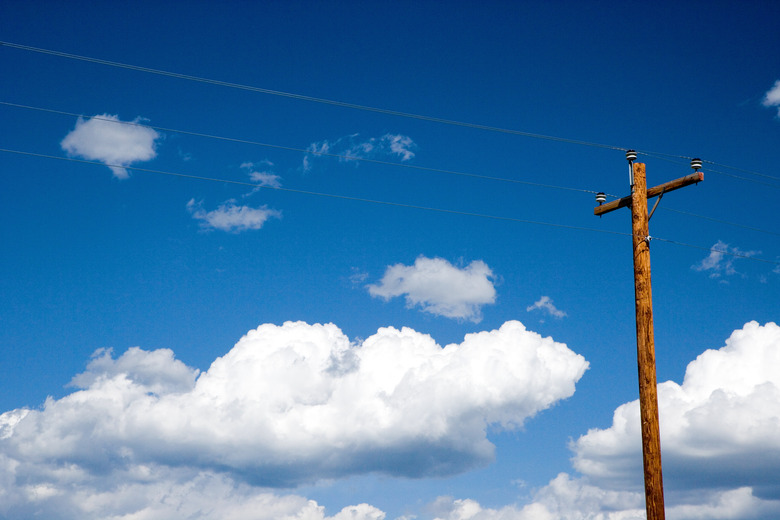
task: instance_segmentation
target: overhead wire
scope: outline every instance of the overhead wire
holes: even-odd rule
[[[428,167],[410,164],[387,161],[351,155],[346,155],[267,143],[249,140],[183,130],[130,121],[122,121],[101,116],[90,116],[53,109],[32,106],[0,101],[0,105],[75,117],[93,119],[111,123],[152,129],[167,132],[225,141],[296,152],[312,155],[330,157],[346,161],[353,161],[399,167],[422,171],[518,184],[592,194],[596,195],[597,191],[571,187],[501,177],[491,176],[467,172]]]
[[[354,161],[399,167],[430,172],[526,185],[554,189],[593,194],[598,193],[592,190],[513,179],[479,174],[414,165],[368,158],[351,155],[345,155],[267,143],[243,139],[176,129],[131,121],[123,121],[101,116],[92,116],[54,109],[0,101],[0,105],[73,117],[94,119],[116,124],[153,129],[159,131],[252,145],[313,155],[331,157],[346,161]],[[780,237],[780,233],[688,212],[661,206],[662,210],[675,212],[689,216],[773,235]],[[621,198],[612,194],[604,194],[613,198]],[[665,159],[676,163],[680,162],[669,159]]]
[[[627,148],[613,145],[530,132],[418,114],[347,102],[299,94],[190,75],[85,56],[4,41],[0,41],[1,46],[48,55],[163,76],[231,88],[329,105],[443,124],[552,141],[614,150],[627,151]],[[775,180],[780,180],[778,177],[722,164],[707,160],[702,161],[723,168],[732,169]],[[644,150],[635,150],[639,153],[652,156],[685,159],[691,160],[691,157]],[[713,173],[728,175],[743,180],[761,183],[753,179],[728,174],[715,170],[707,170]],[[780,185],[766,184],[779,189]]]
[[[637,153],[676,164],[686,164],[681,160],[689,161],[694,158],[688,156],[667,154],[663,153],[637,150]],[[702,169],[704,172],[717,174],[762,185],[780,189],[780,185],[731,173],[725,172],[707,167]],[[780,177],[777,177],[753,171],[720,164],[709,160],[699,159],[704,163],[746,173],[762,177],[762,178],[780,181]]]
[[[220,86],[239,89],[342,107],[457,126],[574,144],[625,151],[627,148],[586,141],[453,120],[315,97],[178,73],[45,49],[0,41],[0,45],[18,49],[131,70]],[[162,131],[242,143],[315,155],[334,157],[339,159],[397,166],[419,170],[491,180],[595,194],[595,191],[463,172],[343,155],[227,137],[130,122],[125,122],[102,118],[110,122],[142,126]],[[720,223],[775,235],[778,233],[696,214],[665,208],[679,213]],[[690,157],[638,149],[638,153],[677,163],[679,159],[691,159]],[[773,180],[780,180],[780,178],[762,173],[704,160],[705,163],[739,171]],[[88,117],[84,115],[5,102],[0,102],[4,105],[43,111],[77,117]],[[780,186],[708,168],[706,172],[719,174],[776,188]],[[239,181],[219,181],[235,183]],[[141,171],[147,170],[136,168],[132,168]]]
[[[632,236],[634,234],[610,230],[554,223],[456,210],[403,203],[328,193],[266,185],[228,179],[224,179],[124,165],[66,157],[62,157],[33,152],[0,148],[0,152],[10,153],[25,156],[43,158],[114,168],[124,168],[129,170],[203,181],[246,186],[258,189],[263,189],[359,202],[465,216],[558,228],[579,231],[584,231],[623,236]],[[773,261],[759,258],[740,253],[690,244],[654,236],[642,238],[656,240],[677,245],[746,259],[773,265],[780,266],[780,261]]]
[[[707,220],[740,228],[763,233],[778,236],[780,236],[780,233],[768,230],[745,225],[723,220],[676,209],[661,206],[659,209],[666,211],[669,211],[684,215]]]
[[[215,182],[285,192],[384,205],[474,217],[568,229],[626,236],[631,236],[631,234],[616,231],[523,219],[455,210],[402,203],[305,190],[265,185],[258,183],[217,178],[124,165],[67,157],[62,157],[33,152],[0,148],[0,152],[10,153],[19,155],[42,158],[115,168],[123,168],[128,170],[211,182]]]
[[[533,138],[608,149],[625,151],[625,148],[581,140],[560,137],[473,123],[454,120],[352,103],[269,89],[236,83],[206,78],[117,62],[24,45],[0,41],[0,46],[6,46],[11,48],[114,67],[202,83],[271,95],[359,110],[450,125]]]

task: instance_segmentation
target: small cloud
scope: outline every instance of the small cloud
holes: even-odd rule
[[[440,258],[427,258],[420,255],[412,266],[398,264],[388,267],[383,277],[378,283],[367,285],[370,295],[388,300],[394,297],[405,295],[407,307],[412,308],[418,306],[425,312],[450,318],[468,319],[476,323],[482,320],[481,311],[482,305],[495,303],[496,294],[493,281],[494,276],[490,268],[481,260],[474,261],[464,268],[459,268]]]
[[[229,200],[220,205],[217,209],[210,211],[203,210],[201,203],[191,199],[187,204],[187,208],[194,218],[201,221],[201,227],[205,229],[215,229],[234,233],[238,233],[243,231],[260,229],[269,218],[281,218],[281,212],[264,206],[257,208],[237,205],[235,200]]]
[[[550,315],[556,318],[560,319],[567,316],[567,313],[556,308],[551,298],[547,296],[543,296],[532,305],[527,307],[526,311],[530,312],[536,310],[541,310],[546,311]]]
[[[101,114],[87,120],[79,118],[74,129],[68,133],[61,143],[61,147],[70,156],[103,162],[111,169],[116,178],[125,179],[129,177],[129,173],[125,167],[135,162],[152,160],[156,155],[155,142],[160,136],[155,130],[138,124],[142,118],[137,118],[127,124],[122,124],[117,115]]]
[[[347,162],[363,159],[390,157],[398,157],[403,162],[410,160],[416,155],[412,150],[416,148],[416,144],[410,137],[400,134],[389,134],[376,138],[360,139],[359,134],[354,134],[340,138],[333,142],[323,141],[312,143],[307,149],[307,154],[303,160],[303,170],[307,172],[311,170],[313,157],[320,156],[324,154],[338,156],[340,161]]]
[[[692,270],[703,272],[709,272],[709,278],[719,278],[723,275],[730,276],[738,273],[734,267],[735,260],[740,257],[748,258],[760,253],[760,251],[743,251],[736,247],[732,247],[720,240],[711,248],[709,256],[703,259],[697,264],[691,266]]]
[[[250,180],[257,183],[261,186],[266,187],[271,187],[276,188],[281,187],[280,177],[272,172],[274,164],[266,159],[258,163],[246,162],[240,165],[241,168],[247,170]]]
[[[361,271],[357,268],[353,268],[352,273],[349,278],[350,283],[353,287],[362,286],[370,275],[366,272]]]
[[[777,80],[772,88],[765,94],[762,104],[767,107],[778,107],[778,117],[780,117],[780,80]]]
[[[399,156],[400,156],[402,161],[407,161],[412,159],[415,155],[411,150],[417,147],[410,137],[398,134],[396,135],[386,134],[382,139],[383,144],[390,147],[390,152]]]
[[[328,154],[330,149],[330,145],[326,139],[325,141],[317,142],[310,144],[307,148],[307,155],[304,156],[303,161],[303,171],[308,172],[312,169],[312,156],[319,156],[323,154]]]

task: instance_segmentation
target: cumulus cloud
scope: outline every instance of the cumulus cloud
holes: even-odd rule
[[[778,107],[778,117],[780,117],[780,80],[777,80],[774,84],[772,88],[766,93],[762,101],[763,105],[767,107]]]
[[[481,306],[495,302],[496,295],[492,270],[481,260],[474,261],[464,268],[458,268],[444,259],[419,256],[413,265],[396,264],[388,267],[383,277],[378,283],[367,285],[370,295],[388,300],[398,296],[405,296],[407,306],[411,308],[418,306],[425,312],[450,318],[467,319],[476,322],[482,321]]]
[[[692,266],[692,269],[698,271],[709,272],[710,278],[719,278],[723,275],[730,276],[738,273],[734,267],[735,260],[741,257],[750,257],[760,253],[760,251],[743,251],[736,247],[732,247],[720,240],[711,248],[709,255],[700,262]]]
[[[666,515],[670,520],[774,520],[780,517],[780,397],[780,328],[772,322],[762,326],[752,321],[733,333],[723,348],[705,352],[689,364],[682,385],[671,382],[658,385],[664,470]],[[642,475],[641,435],[638,402],[621,405],[615,412],[612,426],[604,430],[594,428],[571,445],[575,453],[574,466],[585,476],[575,477],[562,473],[534,492],[528,502],[492,509],[469,499],[440,498],[430,507],[438,520],[645,520],[645,509]]]
[[[706,351],[689,364],[682,385],[669,381],[658,385],[658,390],[665,482],[677,489],[714,488],[735,489],[749,487],[759,498],[780,497],[780,327],[772,322],[762,326],[755,322],[750,322],[732,334],[722,349]],[[613,487],[640,486],[642,476],[639,407],[637,400],[617,407],[614,414],[612,426],[606,429],[593,429],[573,443],[575,468],[595,481]]]
[[[551,298],[547,296],[543,296],[532,305],[527,307],[526,311],[530,312],[536,310],[541,310],[554,317],[559,319],[568,315],[565,312],[560,310],[555,307]]]
[[[400,158],[402,162],[411,160],[415,155],[416,144],[409,136],[388,133],[378,138],[361,138],[359,134],[355,134],[340,138],[332,142],[326,140],[313,143],[309,146],[303,160],[303,171],[310,171],[313,166],[313,159],[319,156],[326,155],[338,156],[340,161],[346,162],[358,159],[374,159],[388,157]]]
[[[265,160],[257,163],[249,162],[242,163],[240,167],[248,172],[250,180],[257,183],[261,186],[268,187],[272,187],[276,188],[281,187],[280,177],[273,173],[274,164],[267,160]]]
[[[128,178],[129,174],[126,167],[135,162],[152,160],[156,155],[155,146],[156,140],[161,136],[153,129],[139,125],[141,118],[137,118],[127,124],[122,124],[117,115],[101,114],[86,120],[79,118],[74,129],[68,133],[61,143],[61,148],[71,156],[102,162],[109,166],[115,177],[122,179]]]
[[[644,496],[640,493],[632,492],[604,490],[586,483],[581,479],[574,479],[562,472],[548,484],[536,492],[530,503],[523,505],[510,505],[497,509],[483,507],[476,501],[469,499],[453,499],[449,497],[440,497],[430,508],[436,513],[436,520],[645,520]]]
[[[112,473],[99,475],[84,472],[73,466],[43,468],[31,475],[7,457],[0,454],[0,517],[9,520],[26,520],[30,518],[43,518],[61,520],[165,520],[191,518],[204,520],[384,520],[385,513],[367,504],[347,506],[333,516],[326,516],[325,509],[314,501],[295,495],[279,495],[242,483],[238,483],[226,475],[213,472],[171,468],[152,464],[132,466],[122,469],[120,460]]]
[[[78,389],[60,399],[48,398],[41,409],[19,409],[0,414],[0,517],[14,519],[35,516],[72,519],[139,518],[289,518],[324,519],[324,512],[317,504],[295,496],[278,496],[260,488],[289,485],[370,472],[411,477],[454,474],[492,461],[494,447],[486,437],[490,424],[516,429],[536,413],[571,395],[588,362],[564,345],[529,331],[519,322],[506,322],[500,329],[467,335],[462,343],[440,347],[430,337],[410,329],[383,328],[361,343],[353,343],[334,325],[311,325],[297,321],[279,326],[267,324],[248,332],[233,348],[202,373],[177,361],[169,350],[130,349],[115,359],[108,350],[98,351],[83,373],[72,380]],[[384,513],[364,503],[345,508],[332,519],[384,519]]]
[[[474,500],[443,497],[437,500],[431,508],[436,514],[436,520],[642,520],[646,519],[644,496],[642,492],[605,489],[589,484],[586,478],[573,478],[565,473],[561,473],[535,493],[530,503],[523,505],[511,505],[496,509],[484,507]],[[749,487],[730,490],[699,491],[694,495],[680,498],[666,492],[666,517],[672,520],[775,520],[780,512],[780,501],[755,497]]]
[[[244,205],[239,205],[232,199],[223,203],[215,210],[207,211],[203,208],[201,203],[191,199],[187,204],[187,208],[194,219],[201,221],[200,225],[204,229],[215,229],[235,233],[244,231],[261,229],[269,218],[281,218],[281,212],[264,206],[257,208]]]

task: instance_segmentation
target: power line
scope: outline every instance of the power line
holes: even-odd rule
[[[204,181],[216,182],[286,192],[383,205],[466,216],[513,222],[584,231],[630,236],[630,234],[608,230],[522,219],[439,208],[357,197],[281,187],[270,186],[242,181],[209,177],[123,165],[118,165],[81,159],[54,156],[45,154],[0,148],[0,152],[12,153],[20,155],[108,167],[119,168],[136,171]]]
[[[418,114],[322,98],[207,78],[95,58],[8,42],[0,41],[1,46],[92,63],[119,68],[219,86],[335,106],[449,125],[552,141],[614,150],[627,151],[625,147],[530,132]],[[778,177],[706,160],[702,162],[725,168],[732,169],[775,180],[780,180]],[[637,150],[638,153],[655,156],[659,158],[666,157],[691,160],[691,157],[643,150]],[[755,182],[759,182],[752,179],[731,175],[732,177]],[[723,172],[708,170],[714,173],[729,175]],[[766,184],[773,187],[780,187],[772,184]]]
[[[693,217],[707,220],[719,223],[750,230],[773,235],[780,236],[780,233],[763,229],[736,223],[701,215],[675,209],[661,207],[660,209],[667,211],[671,211],[677,213]]]
[[[768,264],[780,266],[780,262],[763,259],[746,254],[727,251],[714,247],[709,248],[704,246],[699,246],[673,240],[653,236],[648,238],[652,240],[656,240],[677,245],[721,254],[751,260]]]
[[[686,156],[667,154],[663,153],[646,151],[637,151],[637,153],[676,164],[684,164],[694,158]],[[780,185],[775,184],[743,176],[708,168],[706,168],[702,171],[726,176],[771,187],[780,189]],[[704,163],[750,174],[768,179],[780,181],[780,177],[773,176],[753,171],[726,165],[707,160],[699,159]]]
[[[556,228],[624,236],[633,236],[631,233],[539,221],[462,211],[357,197],[281,187],[267,186],[261,184],[202,176],[115,164],[111,164],[81,159],[54,156],[45,154],[0,148],[0,152],[10,153],[19,155],[107,167],[124,168],[130,170],[196,180],[245,186],[270,190],[360,202],[456,215],[543,226]],[[654,236],[649,238],[677,245],[746,259],[779,266],[780,262],[762,259],[743,254],[695,245]]]
[[[161,131],[244,144],[253,145],[281,150],[298,152],[306,154],[336,158],[347,161],[355,161],[400,167],[421,171],[475,178],[479,179],[512,183],[540,187],[592,194],[596,194],[598,191],[554,185],[501,177],[490,176],[473,173],[421,166],[331,153],[241,139],[169,128],[129,121],[121,121],[99,116],[89,116],[58,110],[0,101],[1,105],[74,117],[94,119],[111,123],[152,129]]]
[[[498,127],[417,114],[327,99],[235,83],[167,71],[78,55],[1,41],[0,46],[6,46],[12,48],[81,61],[191,81],[260,93],[329,105],[431,122],[488,131],[533,138],[608,149],[625,151],[625,148],[586,141],[509,129]]]
[[[170,128],[129,121],[122,121],[99,116],[92,116],[53,109],[0,101],[0,105],[73,117],[96,119],[111,123],[137,127],[148,128],[161,131],[212,139],[226,141],[297,152],[314,155],[331,157],[347,161],[355,161],[399,167],[444,174],[470,177],[487,180],[506,182],[533,186],[592,194],[596,194],[596,191],[577,188],[525,181],[500,177],[482,175],[473,173],[441,169],[380,160],[343,155],[325,152],[317,152],[312,150],[266,143],[242,139]],[[661,210],[671,211],[693,217],[778,236],[780,233],[714,218],[664,207],[660,207]],[[611,194],[605,194],[610,197],[620,198]],[[680,161],[671,161],[677,163]]]

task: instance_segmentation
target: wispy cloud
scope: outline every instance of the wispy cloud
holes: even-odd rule
[[[250,180],[259,184],[260,186],[273,187],[277,188],[281,186],[280,176],[272,172],[274,165],[271,161],[264,160],[256,163],[250,162],[244,162],[240,167],[248,172]]]
[[[268,493],[268,488],[367,473],[412,477],[451,475],[490,463],[495,451],[487,436],[488,424],[517,428],[535,414],[572,395],[589,363],[562,344],[527,330],[520,322],[510,321],[498,329],[467,335],[462,343],[440,346],[429,336],[410,329],[383,328],[359,344],[350,341],[335,324],[311,325],[301,322],[262,326],[247,333],[234,347],[202,373],[176,359],[170,351],[131,349],[115,359],[109,350],[98,351],[85,372],[72,380],[77,390],[60,398],[49,398],[41,409],[15,409],[0,415],[0,516],[14,510],[13,518],[28,518],[33,510],[43,517],[87,520],[124,517],[181,518],[187,513],[198,518],[284,518],[308,507],[300,497],[279,497]],[[381,511],[365,504],[350,507],[334,518],[381,520]],[[301,518],[323,519],[322,509],[314,508]]]
[[[732,247],[720,240],[711,248],[710,254],[700,262],[690,267],[695,271],[708,272],[711,278],[720,278],[724,275],[728,276],[738,274],[734,267],[735,260],[741,257],[750,257],[761,253],[758,251],[743,251],[736,247]]]
[[[153,129],[142,126],[130,124],[120,124],[118,115],[102,114],[86,120],[79,118],[74,129],[61,141],[61,148],[71,156],[78,157],[102,162],[109,165],[115,177],[125,179],[129,177],[129,173],[125,167],[135,162],[152,160],[156,155],[155,146],[157,139],[161,136]],[[142,118],[136,118],[132,123],[138,124]]]
[[[411,308],[418,306],[425,312],[450,318],[467,319],[476,322],[482,321],[481,306],[495,302],[496,295],[492,271],[483,261],[477,260],[462,268],[456,267],[444,259],[419,256],[413,265],[396,264],[388,267],[383,277],[378,283],[367,285],[370,295],[388,300],[398,296],[405,296],[407,306]]]
[[[553,300],[548,296],[543,296],[532,305],[527,307],[526,311],[530,312],[536,310],[541,310],[554,317],[559,319],[567,316],[566,312],[557,309],[553,303]]]
[[[392,157],[400,158],[402,162],[411,160],[415,155],[414,150],[417,146],[410,137],[399,134],[386,134],[379,138],[362,139],[358,133],[349,136],[343,137],[331,142],[326,140],[310,144],[307,149],[309,153],[303,158],[303,171],[310,171],[313,166],[313,161],[316,157],[320,157],[324,154],[339,156],[339,160],[343,162],[353,161],[357,159]]]
[[[213,229],[236,233],[244,231],[261,229],[268,219],[275,218],[281,218],[281,212],[264,206],[257,208],[244,205],[239,205],[232,199],[221,204],[217,209],[209,211],[203,209],[202,204],[192,199],[185,205],[195,220],[200,220],[202,229]]]
[[[778,117],[780,117],[780,80],[777,80],[769,91],[767,91],[762,101],[763,105],[767,107],[778,107]]]

